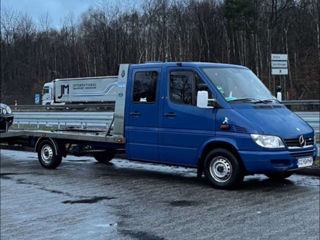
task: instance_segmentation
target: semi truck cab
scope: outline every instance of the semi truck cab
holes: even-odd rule
[[[53,82],[47,82],[49,83],[45,83],[43,87],[42,94],[42,105],[48,105],[53,104],[54,99],[53,98]]]

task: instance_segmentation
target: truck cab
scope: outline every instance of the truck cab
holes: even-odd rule
[[[240,183],[245,175],[259,173],[263,173],[272,178],[285,178],[291,175],[290,170],[311,165],[316,157],[316,149],[314,131],[309,125],[277,100],[251,70],[243,66],[225,64],[205,63],[148,63],[150,64],[129,65],[128,80],[126,95],[125,124],[126,152],[129,159],[185,166],[198,168],[198,176],[203,172],[216,187],[231,187]]]
[[[47,82],[49,83],[45,83],[43,87],[42,94],[42,105],[48,105],[52,104],[54,99],[53,98],[53,82]]]

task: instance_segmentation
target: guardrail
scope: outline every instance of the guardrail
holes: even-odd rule
[[[114,108],[114,102],[104,102],[106,103],[94,104],[79,104],[57,105],[24,105],[10,106],[13,111],[15,117],[14,122],[15,127],[21,128],[26,125],[38,128],[43,127],[55,127],[59,129],[69,127],[94,128],[94,127],[107,128],[112,120]],[[312,126],[316,132],[319,132],[319,114],[320,100],[291,100],[281,102],[295,112]],[[307,110],[310,112],[305,112]]]
[[[295,111],[311,111],[309,112],[316,111],[320,111],[320,100],[289,100],[287,101],[283,101],[282,103],[287,106],[290,110]]]
[[[45,127],[57,127],[58,129],[70,127],[93,128],[107,128],[112,120],[113,116],[113,112],[14,112],[14,123],[15,127],[19,128],[23,128],[27,125],[28,127],[32,126],[36,128]],[[296,112],[299,116],[309,123],[318,133],[319,131],[320,112]]]
[[[59,111],[95,111],[93,112],[100,111],[114,111],[114,102],[103,102],[105,103],[93,104],[80,104],[46,105],[10,105],[11,109],[15,112],[40,112],[47,111],[52,112]],[[320,111],[320,100],[290,100],[281,102],[293,111]]]
[[[311,127],[315,130],[315,132],[319,133],[320,131],[319,127],[320,123],[320,112],[294,112],[298,115],[307,122],[308,122]]]

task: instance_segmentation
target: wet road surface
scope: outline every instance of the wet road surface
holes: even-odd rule
[[[319,239],[319,178],[310,176],[294,175],[287,180],[278,182],[272,181],[261,175],[246,177],[241,189],[230,191],[213,189],[206,181],[196,179],[196,169],[190,169],[132,162],[115,158],[109,165],[97,163],[90,157],[67,157],[57,170],[46,170],[40,166],[35,153],[1,150],[1,239],[145,239],[149,240],[172,239]]]

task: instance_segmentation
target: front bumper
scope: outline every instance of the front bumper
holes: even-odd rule
[[[297,162],[299,158],[312,156],[314,162],[317,155],[317,148],[315,145],[314,147],[293,151],[286,150],[282,151],[267,151],[263,152],[253,151],[239,151],[240,156],[248,173],[265,173],[280,172],[298,168]]]

